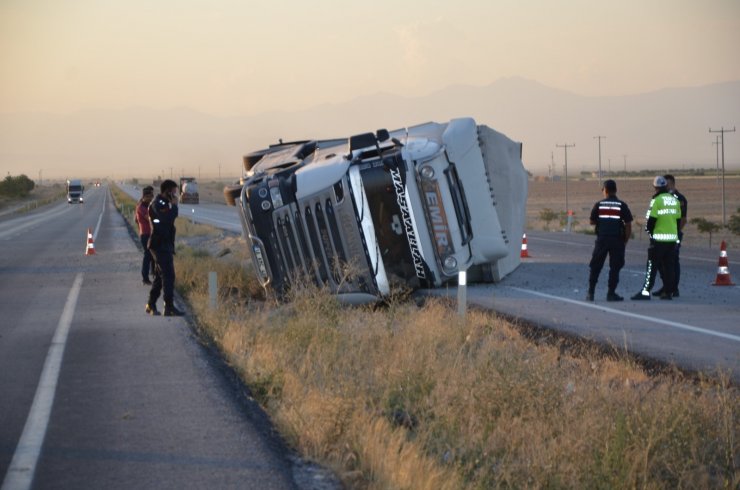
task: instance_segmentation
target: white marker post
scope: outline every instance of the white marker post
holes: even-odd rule
[[[209,305],[211,309],[215,309],[217,306],[217,272],[213,271],[210,271],[208,280],[209,290]]]
[[[461,318],[465,319],[466,315],[467,305],[466,275],[466,271],[462,270],[464,271],[459,271],[458,280],[458,292],[457,296],[458,308],[458,314]]]

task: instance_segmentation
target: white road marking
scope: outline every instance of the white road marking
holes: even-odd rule
[[[715,331],[659,318],[642,315],[623,311],[598,305],[583,301],[565,298],[512,286],[507,287],[520,292],[573,304],[581,307],[585,307],[594,309],[612,314],[615,314],[646,321],[657,323],[671,327],[686,330],[735,341],[740,343],[740,336]]]
[[[26,490],[31,488],[36,467],[45,437],[53,404],[63,356],[67,339],[83,280],[83,273],[78,273],[71,288],[49,349],[31,408],[23,431],[8,469],[1,490]]]

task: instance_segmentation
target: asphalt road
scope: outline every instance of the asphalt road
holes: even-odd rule
[[[106,187],[88,190],[85,205],[60,204],[0,222],[0,459],[0,481],[3,489],[44,488],[246,488],[285,489],[296,488],[291,457],[259,408],[242,393],[238,385],[229,377],[220,360],[200,344],[183,318],[149,317],[143,311],[148,292],[139,276],[140,253],[107,195]],[[96,254],[85,256],[88,227],[93,231]]]
[[[626,300],[620,303],[605,302],[608,262],[602,271],[594,303],[584,302],[589,274],[588,266],[595,237],[576,233],[549,232],[531,232],[527,235],[530,258],[523,259],[521,267],[499,284],[469,285],[467,295],[468,303],[503,313],[545,327],[580,336],[693,371],[714,372],[719,369],[729,372],[735,382],[740,382],[740,286],[713,286],[717,272],[720,247],[683,247],[681,253],[682,275],[680,286],[681,297],[672,300],[630,301],[629,297],[640,290],[643,283],[648,241],[638,230],[636,238],[628,243],[625,267],[622,271],[618,291]],[[190,209],[194,220],[209,223],[221,228],[242,232],[235,207],[215,204],[197,205],[184,205],[184,215]],[[740,252],[729,250],[730,276],[740,285]],[[423,294],[457,296],[456,284],[444,289],[424,291]],[[126,187],[129,193],[138,198],[138,189]],[[655,289],[659,288],[661,283],[658,277]]]

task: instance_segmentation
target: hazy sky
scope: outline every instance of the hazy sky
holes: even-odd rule
[[[162,109],[184,106],[217,115],[251,114],[264,111],[301,109],[383,91],[403,95],[427,94],[452,84],[486,85],[502,77],[519,76],[583,95],[623,95],[679,86],[693,86],[740,79],[740,0],[375,0],[369,1],[329,0],[0,0],[0,112],[37,111],[61,113],[90,108],[113,109],[140,107]]]

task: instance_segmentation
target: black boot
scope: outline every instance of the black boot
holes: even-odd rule
[[[165,305],[164,314],[164,316],[183,316],[186,314],[182,311],[177,309],[174,305]]]

